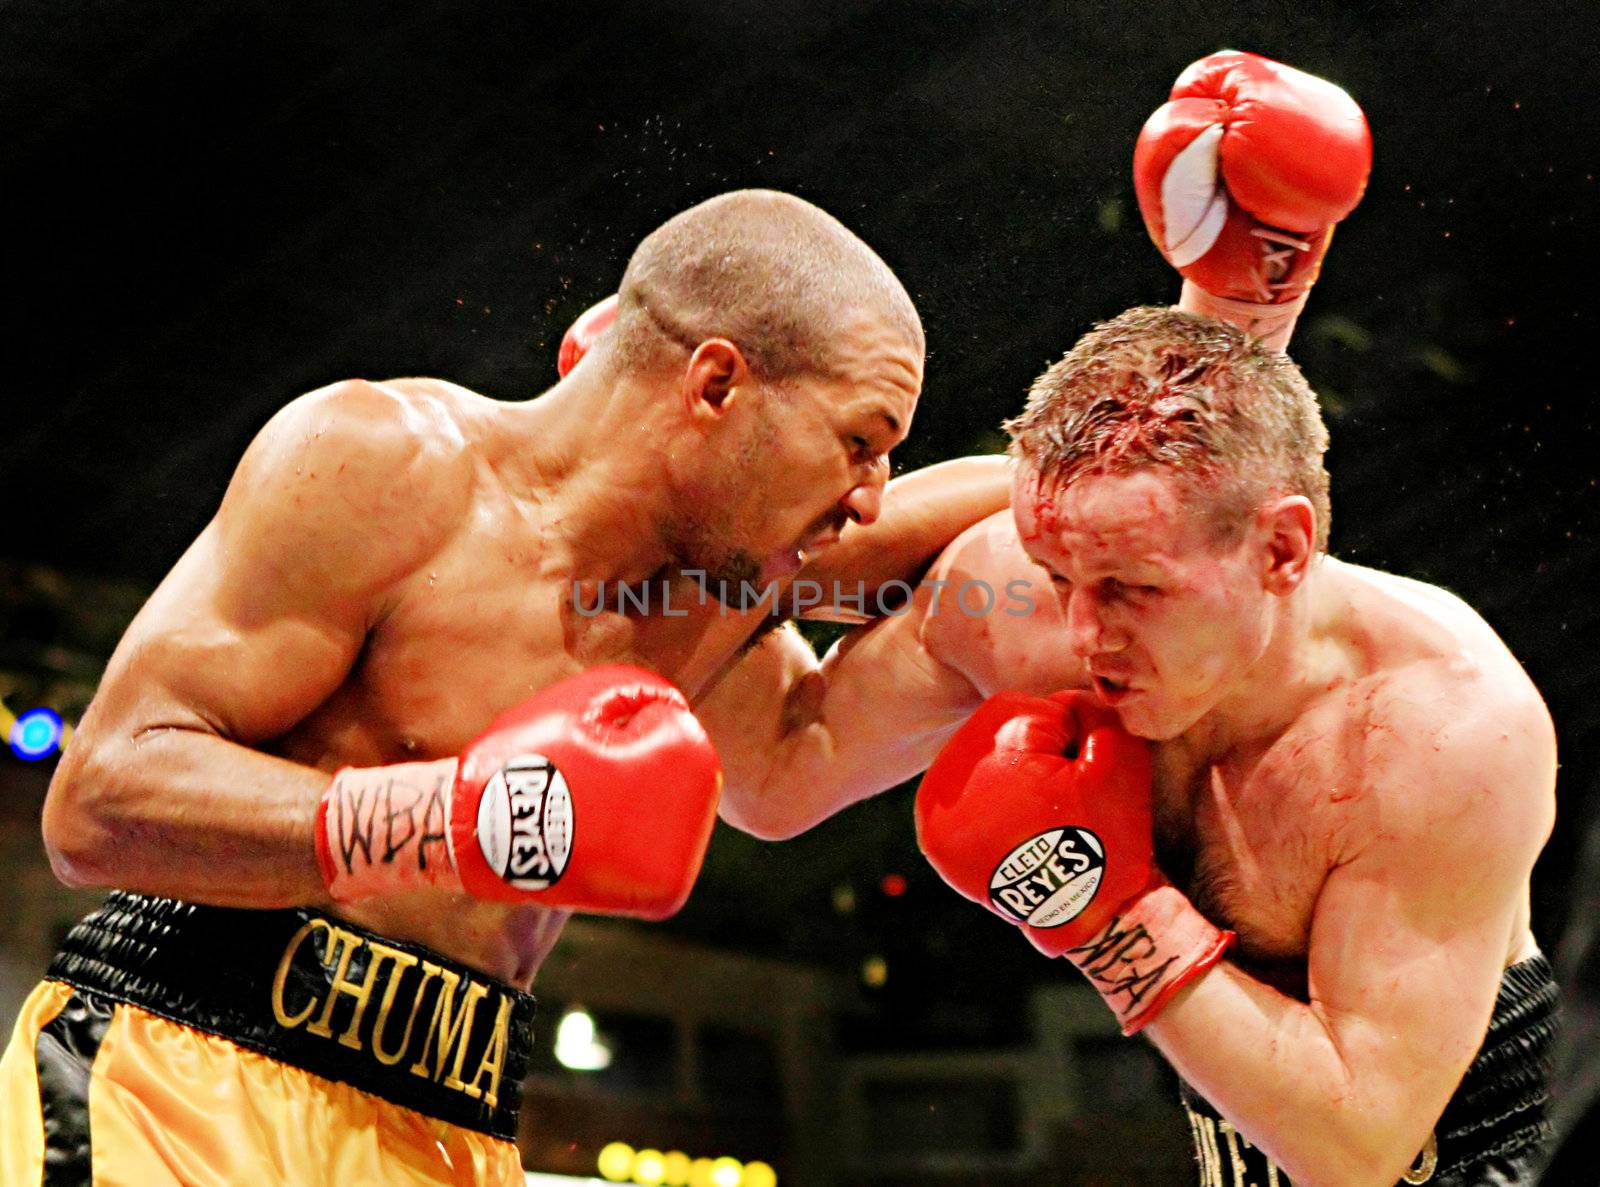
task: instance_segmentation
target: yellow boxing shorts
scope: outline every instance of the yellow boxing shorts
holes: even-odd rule
[[[392,941],[309,910],[256,911],[218,908],[118,892],[76,927],[25,1005],[0,1064],[0,1185],[137,1187],[249,1185],[487,1184],[520,1187],[524,1179],[514,1138],[532,1037],[534,998],[420,946]]]

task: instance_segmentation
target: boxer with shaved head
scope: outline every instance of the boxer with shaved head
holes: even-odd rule
[[[871,583],[932,555],[962,528],[1005,503],[999,467],[965,467],[970,483],[914,479],[886,495],[889,451],[908,433],[922,382],[923,334],[911,301],[882,259],[831,216],[792,195],[742,190],[688,209],[647,238],[627,266],[617,324],[553,389],[525,403],[497,402],[441,380],[344,381],[289,402],[250,444],[215,515],[130,625],[54,777],[44,813],[44,841],[63,881],[117,891],[73,932],[23,1012],[0,1067],[0,1182],[522,1183],[514,1135],[531,1038],[531,981],[572,910],[661,918],[688,895],[712,828],[721,782],[716,752],[690,705],[769,617],[731,611],[703,593],[725,579],[780,582],[811,566]],[[643,599],[599,605],[592,592],[621,585]]]

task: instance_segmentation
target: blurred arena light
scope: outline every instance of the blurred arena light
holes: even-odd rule
[[[652,1149],[642,1149],[635,1156],[633,1166],[633,1181],[643,1187],[663,1187],[666,1175],[665,1158],[660,1151]]]
[[[0,700],[0,731],[4,731],[9,747],[15,756],[25,761],[37,761],[51,756],[62,746],[70,735],[70,729],[55,711],[45,707],[33,708],[16,717]]]
[[[610,1066],[613,1051],[597,1034],[594,1019],[582,1006],[573,1006],[566,1010],[558,1022],[555,1039],[554,1054],[558,1062],[567,1068],[580,1071],[598,1071]]]
[[[663,1182],[666,1187],[686,1187],[690,1180],[692,1164],[687,1154],[673,1149],[665,1154],[663,1160]]]
[[[597,1168],[606,1180],[613,1182],[625,1182],[631,1179],[635,1154],[633,1148],[624,1142],[616,1141],[608,1144],[600,1151],[597,1162]]]
[[[530,1174],[530,1183],[535,1187],[555,1187],[559,1184],[631,1183],[639,1187],[776,1187],[778,1176],[769,1164],[755,1159],[746,1164],[728,1156],[715,1158],[699,1157],[692,1160],[679,1150],[665,1152],[650,1148],[635,1149],[626,1142],[614,1141],[601,1148],[596,1165],[604,1180],[571,1179],[553,1175],[544,1176],[535,1183]]]

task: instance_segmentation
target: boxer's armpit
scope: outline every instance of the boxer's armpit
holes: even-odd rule
[[[782,717],[782,731],[788,735],[815,722],[821,717],[828,682],[820,670],[806,672],[794,684],[785,700]]]

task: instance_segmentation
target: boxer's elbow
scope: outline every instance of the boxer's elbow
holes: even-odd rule
[[[63,886],[73,889],[110,889],[111,885],[101,872],[102,867],[92,864],[92,852],[89,848],[75,844],[72,840],[60,841],[51,839],[48,832],[45,847],[52,873]]]
[[[1434,1131],[1431,1126],[1393,1122],[1397,1110],[1372,1113],[1362,1131],[1368,1138],[1368,1147],[1351,1160],[1349,1184],[1376,1187],[1391,1187],[1406,1175],[1427,1165],[1429,1157],[1436,1157],[1436,1149],[1428,1149]]]
[[[741,794],[731,788],[725,791],[719,810],[720,818],[730,826],[763,841],[782,841],[791,839],[810,828],[817,821],[781,802],[780,797],[760,792]]]
[[[1361,1142],[1336,1150],[1325,1150],[1298,1171],[1288,1164],[1282,1166],[1293,1182],[1322,1187],[1393,1187],[1412,1166],[1412,1158],[1399,1158],[1392,1150],[1367,1147]]]
[[[1397,1119],[1397,1109],[1381,1110],[1371,1106],[1358,1109],[1348,1106],[1318,1126],[1305,1126],[1285,1144],[1302,1146],[1297,1149],[1282,1149],[1277,1159],[1292,1181],[1320,1187],[1391,1187],[1421,1160],[1420,1152],[1429,1138],[1426,1130],[1414,1138],[1405,1132],[1409,1127]]]
[[[46,799],[41,822],[43,842],[54,876],[66,886],[76,888],[108,888],[114,885],[118,866],[116,829],[112,828],[108,786],[99,764],[81,747],[69,747],[55,773]]]
[[[737,821],[724,816],[725,820],[734,827],[762,841],[775,842],[787,841],[800,835],[821,821],[786,817],[769,817]]]
[[[804,777],[792,777],[777,785],[769,784],[754,794],[724,796],[720,812],[725,823],[761,840],[782,841],[792,839],[820,824],[848,806],[872,794],[876,789],[871,787],[859,788],[844,782],[829,782],[812,774]]]

